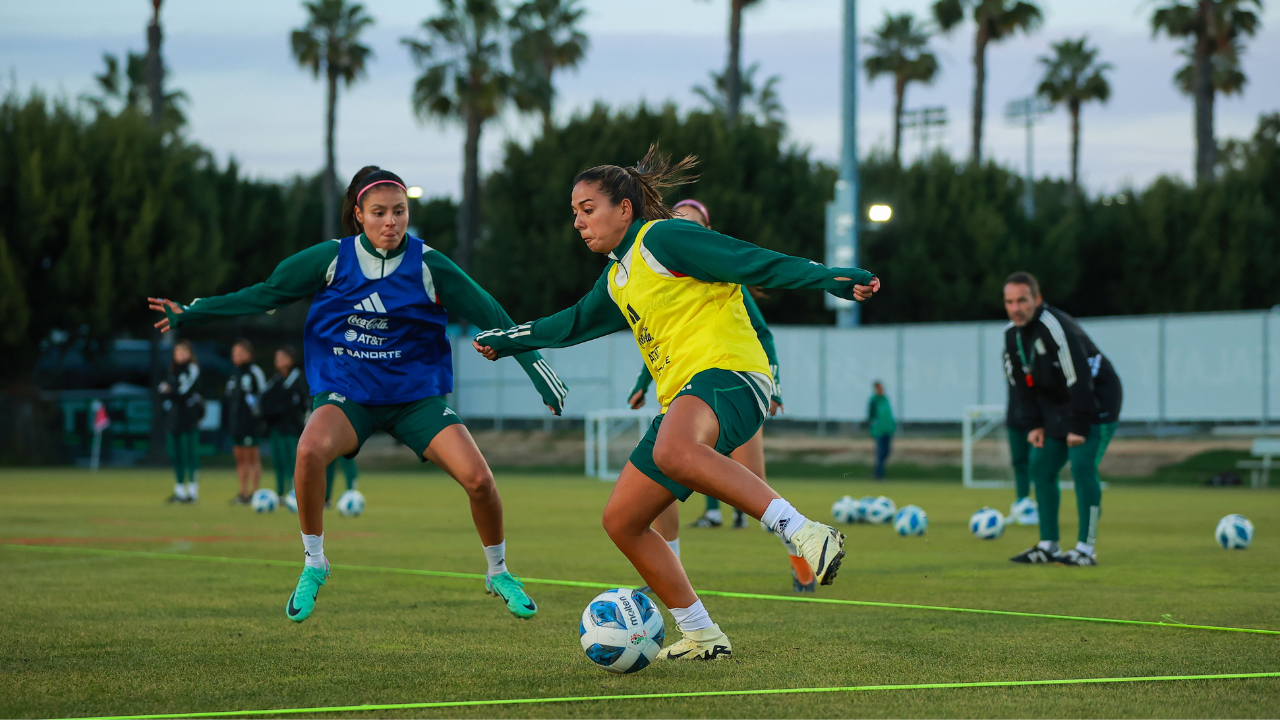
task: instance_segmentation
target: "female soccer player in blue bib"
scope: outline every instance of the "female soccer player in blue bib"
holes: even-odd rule
[[[630,330],[656,383],[661,411],[623,469],[604,512],[603,524],[608,534],[674,616],[684,638],[662,650],[660,657],[675,659],[719,659],[731,656],[732,645],[696,596],[676,555],[651,525],[669,505],[698,492],[718,498],[760,520],[800,550],[821,585],[831,585],[843,557],[844,536],[833,528],[804,517],[758,476],[728,456],[755,436],[763,423],[772,389],[769,362],[745,311],[741,285],[821,289],[846,299],[868,300],[880,282],[863,269],[827,267],[808,260],[779,254],[673,217],[659,191],[681,182],[674,175],[695,165],[692,156],[672,167],[653,147],[637,167],[597,166],[576,176],[570,200],[575,226],[590,249],[611,259],[592,291],[570,309],[523,325],[478,333],[473,345],[489,360],[546,347],[566,347],[622,330]]]
[[[326,466],[340,456],[354,457],[374,430],[385,431],[451,475],[465,489],[488,564],[486,590],[502,599],[513,614],[528,618],[537,611],[519,579],[506,570],[502,504],[491,471],[463,423],[443,399],[453,388],[451,348],[445,331],[450,312],[482,327],[510,325],[510,318],[500,305],[450,260],[407,233],[409,214],[405,184],[396,174],[369,165],[356,174],[346,193],[342,221],[352,236],[320,243],[283,260],[267,281],[225,296],[199,299],[186,306],[162,298],[149,298],[150,307],[167,316],[155,325],[162,331],[220,318],[270,311],[314,294],[304,333],[304,362],[314,410],[298,443],[295,484],[306,564],[285,609],[289,619],[300,623],[312,613],[319,588],[330,574],[323,548],[323,514]],[[558,416],[568,390],[537,352],[516,355],[548,407]]]

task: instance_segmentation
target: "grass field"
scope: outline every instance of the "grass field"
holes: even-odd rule
[[[230,471],[209,471],[203,479],[201,505],[165,507],[172,480],[162,471],[5,471],[0,474],[0,684],[0,717],[52,717],[300,708],[362,704],[895,684],[1239,673],[1280,671],[1280,636],[1243,633],[707,596],[706,606],[735,642],[734,660],[712,664],[661,663],[633,676],[612,676],[593,667],[578,647],[577,618],[598,589],[529,584],[541,612],[529,622],[515,619],[474,580],[351,570],[335,570],[310,621],[289,623],[282,612],[301,564],[297,519],[284,511],[264,516],[225,504],[235,485]],[[1238,489],[1114,487],[1105,494],[1098,568],[1016,567],[1006,559],[1035,541],[1035,528],[1011,527],[999,541],[979,542],[968,534],[965,521],[982,504],[1008,508],[1010,491],[965,491],[952,482],[885,483],[784,479],[774,484],[803,511],[823,519],[838,495],[883,494],[927,509],[931,530],[925,538],[900,538],[885,526],[850,526],[848,556],[835,587],[819,589],[822,597],[1280,630],[1280,493]],[[1280,678],[632,700],[369,712],[372,716],[464,717],[838,717],[1259,717],[1280,715]],[[359,519],[328,516],[326,552],[335,564],[482,573],[485,567],[462,492],[440,473],[365,473],[360,482],[369,507]],[[639,579],[598,524],[610,485],[568,475],[499,475],[507,513],[508,555],[513,572],[527,577],[633,584]],[[789,567],[782,547],[756,526],[748,530],[684,530],[683,560],[696,588],[790,596]],[[1252,548],[1242,552],[1220,550],[1211,538],[1215,523],[1230,511],[1248,515],[1258,529]],[[83,554],[84,548],[298,562],[298,567]],[[1064,493],[1063,538],[1074,538],[1074,495]],[[681,509],[686,523],[701,510],[693,501]]]

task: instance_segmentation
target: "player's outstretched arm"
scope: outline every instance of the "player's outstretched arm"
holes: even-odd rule
[[[842,298],[862,302],[871,297],[880,287],[879,279],[869,272],[858,268],[829,268],[817,262],[768,250],[702,227],[694,223],[663,222],[653,227],[645,237],[644,244],[656,259],[670,271],[710,282],[728,282],[774,288],[806,289],[820,289]]]
[[[465,319],[478,327],[509,327],[514,323],[501,304],[464,272],[450,259],[435,251],[424,253],[424,260],[433,277],[439,302],[452,313]],[[514,356],[529,377],[547,407],[556,415],[561,415],[567,395],[567,387],[543,357],[536,351],[518,353]]]
[[[536,349],[571,347],[628,328],[626,321],[609,295],[608,284],[608,267],[591,291],[572,307],[549,316],[507,329],[496,328],[478,333],[472,344],[486,359],[495,360]]]
[[[199,324],[225,318],[273,311],[312,294],[325,286],[328,280],[329,269],[338,254],[339,242],[325,241],[286,258],[277,267],[267,281],[225,295],[196,299],[186,306],[164,298],[148,298],[149,309],[166,314],[164,319],[154,324],[163,332],[186,325]]]

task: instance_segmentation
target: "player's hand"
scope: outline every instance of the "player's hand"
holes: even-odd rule
[[[483,346],[473,340],[473,346],[476,350],[478,352],[487,359],[491,361],[495,361],[499,359],[497,351],[489,346]]]
[[[784,406],[779,402],[777,400],[771,399],[769,404],[769,408],[768,412],[770,417],[776,417],[777,414],[781,412],[785,412]]]
[[[167,307],[173,314],[180,314],[184,311],[181,305],[168,299],[148,297],[148,306],[151,310],[164,313]],[[167,317],[153,325],[162,332],[166,332],[171,329],[169,320]]]
[[[1045,434],[1043,428],[1037,428],[1030,431],[1027,436],[1027,440],[1033,447],[1041,449],[1044,447],[1044,440]]]
[[[854,285],[853,290],[854,300],[858,302],[862,302],[871,298],[873,294],[880,289],[881,283],[878,277],[874,277],[869,285]],[[841,281],[850,281],[852,278],[844,277],[838,277],[834,280]]]
[[[1076,447],[1084,444],[1086,441],[1086,437],[1073,433],[1068,433],[1066,441],[1068,447]]]
[[[645,391],[637,391],[629,398],[628,403],[631,409],[637,410],[643,407],[646,404]]]

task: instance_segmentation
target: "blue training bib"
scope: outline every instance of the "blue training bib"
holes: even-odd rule
[[[451,348],[446,332],[447,312],[424,288],[422,265],[424,242],[406,234],[406,248],[398,267],[384,278],[366,279],[357,258],[359,236],[341,239],[333,282],[315,295],[305,326],[304,347],[307,380],[313,394],[332,391],[362,405],[400,404],[452,392],[453,382]]]

